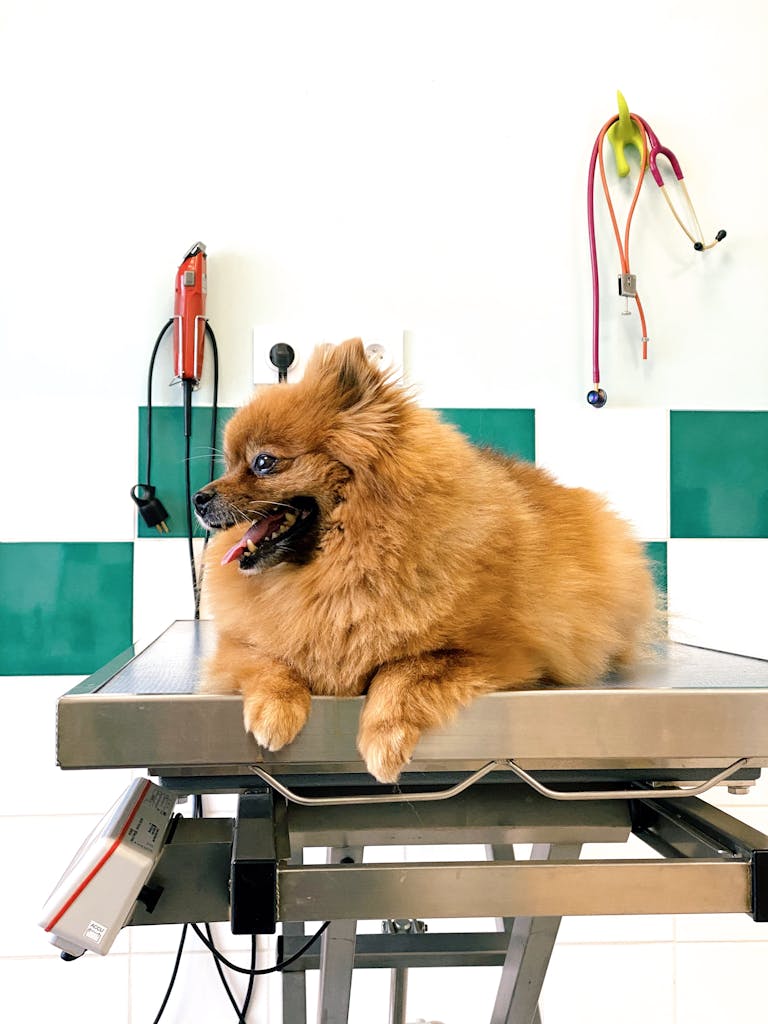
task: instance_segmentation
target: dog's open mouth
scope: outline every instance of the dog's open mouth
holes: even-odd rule
[[[223,558],[221,564],[226,565],[238,559],[240,569],[246,570],[253,567],[271,553],[276,553],[280,548],[287,549],[291,547],[292,542],[305,532],[314,521],[317,514],[317,504],[310,498],[297,497],[288,502],[266,506],[261,512],[260,518],[253,522],[239,542],[229,549]]]

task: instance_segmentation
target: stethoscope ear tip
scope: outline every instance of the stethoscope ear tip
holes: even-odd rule
[[[717,233],[713,242],[707,245],[700,241],[694,243],[694,249],[699,252],[713,248],[716,244],[720,242],[727,236],[727,232],[723,228],[717,232]]]

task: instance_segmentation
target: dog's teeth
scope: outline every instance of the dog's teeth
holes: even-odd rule
[[[246,544],[248,551],[252,553],[256,551],[256,547],[255,543],[251,540],[247,540]]]
[[[295,523],[297,516],[293,513],[286,513],[285,518],[285,524],[286,528],[291,526]]]

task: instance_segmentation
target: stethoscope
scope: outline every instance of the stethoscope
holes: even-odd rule
[[[590,159],[588,182],[588,225],[593,293],[593,388],[587,395],[588,404],[601,409],[607,402],[606,393],[600,386],[599,347],[599,284],[594,215],[594,185],[596,169],[599,165],[602,184],[620,256],[619,294],[626,299],[625,315],[629,314],[628,304],[630,297],[635,300],[641,323],[642,335],[642,358],[647,359],[649,341],[644,311],[636,286],[636,276],[631,273],[629,258],[629,239],[631,222],[644,180],[646,166],[661,191],[677,223],[699,252],[710,249],[727,236],[725,230],[718,231],[713,241],[705,244],[701,227],[686,186],[680,164],[674,153],[662,144],[645,119],[629,111],[623,96],[618,92],[619,113],[604,124],[596,139]],[[640,172],[628,213],[622,239],[609,191],[603,156],[603,145],[606,135],[613,147],[620,176],[626,176],[630,171],[623,152],[625,146],[632,145],[641,152]],[[667,159],[679,184],[695,234],[690,231],[676,210],[668,193],[658,163],[659,156]]]

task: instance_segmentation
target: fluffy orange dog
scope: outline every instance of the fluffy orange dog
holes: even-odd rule
[[[309,717],[311,695],[366,695],[357,744],[371,774],[384,783],[396,781],[423,731],[446,722],[477,694],[530,686],[544,679],[572,686],[592,682],[613,666],[630,664],[654,615],[655,595],[644,553],[626,526],[593,492],[562,487],[537,467],[476,447],[368,363],[360,340],[316,351],[301,382],[265,388],[231,419],[225,434],[226,474],[195,496],[197,514],[205,526],[219,531],[209,546],[206,580],[218,636],[217,649],[208,666],[207,691],[243,693],[245,725],[261,746],[274,751],[293,741]]]

